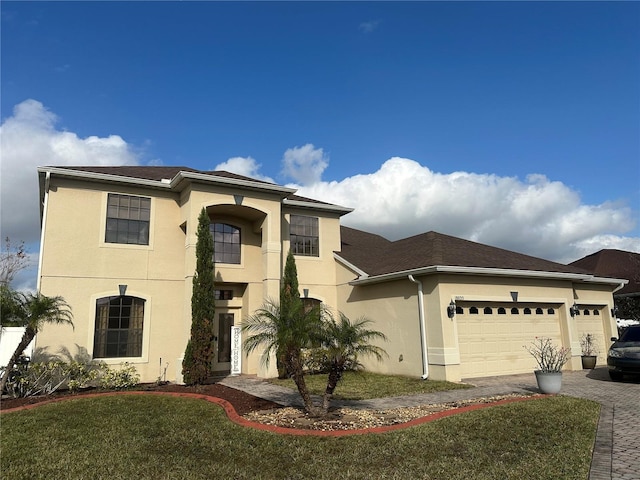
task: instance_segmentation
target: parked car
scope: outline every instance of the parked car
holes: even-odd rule
[[[640,325],[631,325],[626,328],[619,339],[612,337],[611,340],[614,341],[608,352],[607,359],[607,363],[609,370],[609,374],[612,380],[621,380],[624,374],[633,374],[640,375]]]

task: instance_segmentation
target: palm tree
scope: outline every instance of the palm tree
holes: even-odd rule
[[[33,294],[26,294],[14,291],[4,284],[1,288],[2,316],[2,321],[24,327],[25,331],[8,364],[3,373],[0,383],[0,392],[3,391],[14,366],[26,348],[31,342],[42,327],[47,323],[62,324],[69,324],[73,327],[71,308],[61,296],[48,297],[39,293]]]
[[[272,300],[268,301],[242,324],[242,331],[250,334],[244,343],[245,352],[250,353],[260,346],[264,347],[262,360],[267,367],[271,355],[280,353],[286,370],[291,376],[303,401],[305,411],[311,414],[316,414],[304,377],[302,350],[318,343],[322,332],[323,312],[317,309],[305,311],[302,302],[299,298],[292,301],[284,308]]]
[[[359,356],[370,355],[380,361],[387,355],[385,350],[370,343],[375,340],[387,341],[386,336],[381,332],[367,328],[372,321],[363,317],[352,323],[350,319],[343,313],[339,311],[339,321],[332,318],[325,322],[323,334],[323,350],[327,359],[329,373],[322,406],[324,413],[328,412],[333,393],[345,370],[358,368],[362,366],[359,361]]]

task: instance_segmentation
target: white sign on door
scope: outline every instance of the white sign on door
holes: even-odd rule
[[[241,375],[241,350],[242,346],[241,339],[241,327],[237,326],[232,326],[231,329],[231,375]]]

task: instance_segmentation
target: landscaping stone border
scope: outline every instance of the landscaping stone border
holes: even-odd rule
[[[193,393],[136,391],[129,391],[125,392],[113,392],[89,394],[76,397],[69,397],[53,399],[33,404],[0,411],[2,414],[32,409],[43,405],[47,405],[63,401],[120,395],[158,395],[205,400],[218,405],[224,409],[230,421],[240,426],[285,435],[304,436],[337,437],[352,435],[375,434],[390,432],[412,427],[451,416],[481,409],[518,402],[534,400],[547,397],[550,395],[537,395],[504,399],[493,402],[475,404],[438,412],[405,422],[392,425],[350,430],[335,430],[329,431],[289,428],[272,425],[268,425],[248,420],[238,414],[230,402],[226,400],[208,395]]]

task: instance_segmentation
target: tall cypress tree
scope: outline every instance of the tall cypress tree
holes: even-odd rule
[[[199,216],[198,221],[196,251],[196,268],[193,280],[193,286],[191,303],[192,315],[191,336],[186,348],[182,366],[183,381],[189,385],[205,383],[210,374],[213,354],[215,299],[214,274],[214,243],[209,229],[210,219],[204,207]]]
[[[294,257],[291,251],[289,251],[287,257],[285,265],[280,294],[280,311],[284,318],[295,314],[299,314],[300,310],[299,302],[301,302],[299,290],[299,285],[297,275],[297,269]],[[278,377],[282,379],[287,377],[292,372],[286,372],[285,363],[283,358],[284,352],[279,349],[277,353],[277,359]]]

